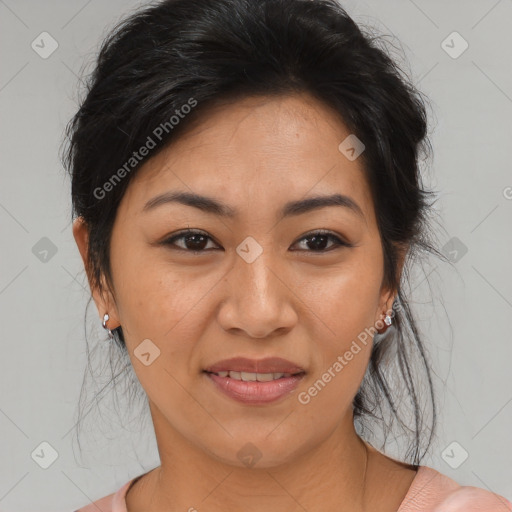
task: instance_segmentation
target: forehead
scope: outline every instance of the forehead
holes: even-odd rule
[[[277,210],[283,203],[308,196],[337,193],[350,196],[359,204],[368,220],[373,216],[373,205],[365,174],[362,158],[350,160],[339,150],[339,144],[351,134],[337,113],[307,94],[291,96],[246,98],[227,105],[216,106],[201,113],[199,122],[138,169],[127,190],[121,206],[135,214],[143,209],[145,203],[154,196],[163,192],[177,189],[218,198],[231,204],[238,210],[264,203],[266,207],[273,204]]]

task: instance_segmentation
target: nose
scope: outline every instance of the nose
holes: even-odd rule
[[[266,338],[287,332],[294,326],[298,318],[294,304],[295,296],[290,277],[269,253],[264,252],[250,263],[237,255],[233,267],[226,278],[229,285],[226,290],[226,297],[218,313],[218,320],[223,329],[241,334],[254,338]]]

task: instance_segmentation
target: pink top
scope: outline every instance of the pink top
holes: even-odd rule
[[[460,486],[457,482],[433,469],[426,466],[419,466],[417,473],[408,491],[397,512],[512,512],[512,503],[502,496],[480,488],[469,486]],[[100,499],[80,509],[75,512],[119,512],[127,512],[125,495],[131,484],[140,477],[136,477],[126,483],[116,492]]]

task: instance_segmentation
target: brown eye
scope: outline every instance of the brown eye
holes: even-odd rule
[[[298,243],[305,241],[305,245],[310,249],[309,252],[327,252],[341,246],[350,247],[352,246],[332,233],[323,231],[317,231],[307,235],[301,239]],[[329,240],[334,241],[333,245],[326,249]],[[309,249],[304,249],[307,251]]]
[[[188,230],[171,237],[162,242],[164,244],[174,246],[179,249],[191,252],[204,252],[211,249],[206,249],[207,243],[211,238],[205,232]],[[177,240],[182,240],[182,245],[175,244]]]

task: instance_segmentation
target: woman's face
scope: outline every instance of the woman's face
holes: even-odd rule
[[[352,401],[360,385],[370,356],[372,339],[364,331],[373,328],[392,304],[393,293],[380,287],[383,280],[383,256],[371,195],[363,171],[361,158],[349,159],[338,147],[350,133],[336,115],[308,95],[278,98],[251,98],[209,112],[200,125],[143,165],[131,182],[120,205],[112,232],[111,255],[115,299],[104,303],[95,290],[94,295],[101,317],[108,311],[111,330],[121,324],[133,367],[148,397],[159,445],[165,444],[165,439],[183,439],[191,450],[199,450],[220,461],[240,466],[248,462],[243,456],[259,458],[258,467],[269,467],[290,460],[321,444],[338,429],[352,429]],[[280,384],[232,383],[231,377],[217,377],[237,394],[244,385],[253,390],[252,398],[226,394],[205,370],[219,361],[241,356],[257,362],[270,357],[285,358],[303,372],[296,378],[280,380],[291,387],[279,395]],[[154,201],[157,196],[179,192],[208,197],[194,206],[177,201]],[[339,195],[338,204],[317,207],[312,203],[299,204],[314,197],[327,197]],[[170,241],[180,230],[199,230],[201,235],[182,236]],[[255,366],[262,380],[269,378],[265,366]],[[78,223],[74,235],[80,239]]]

